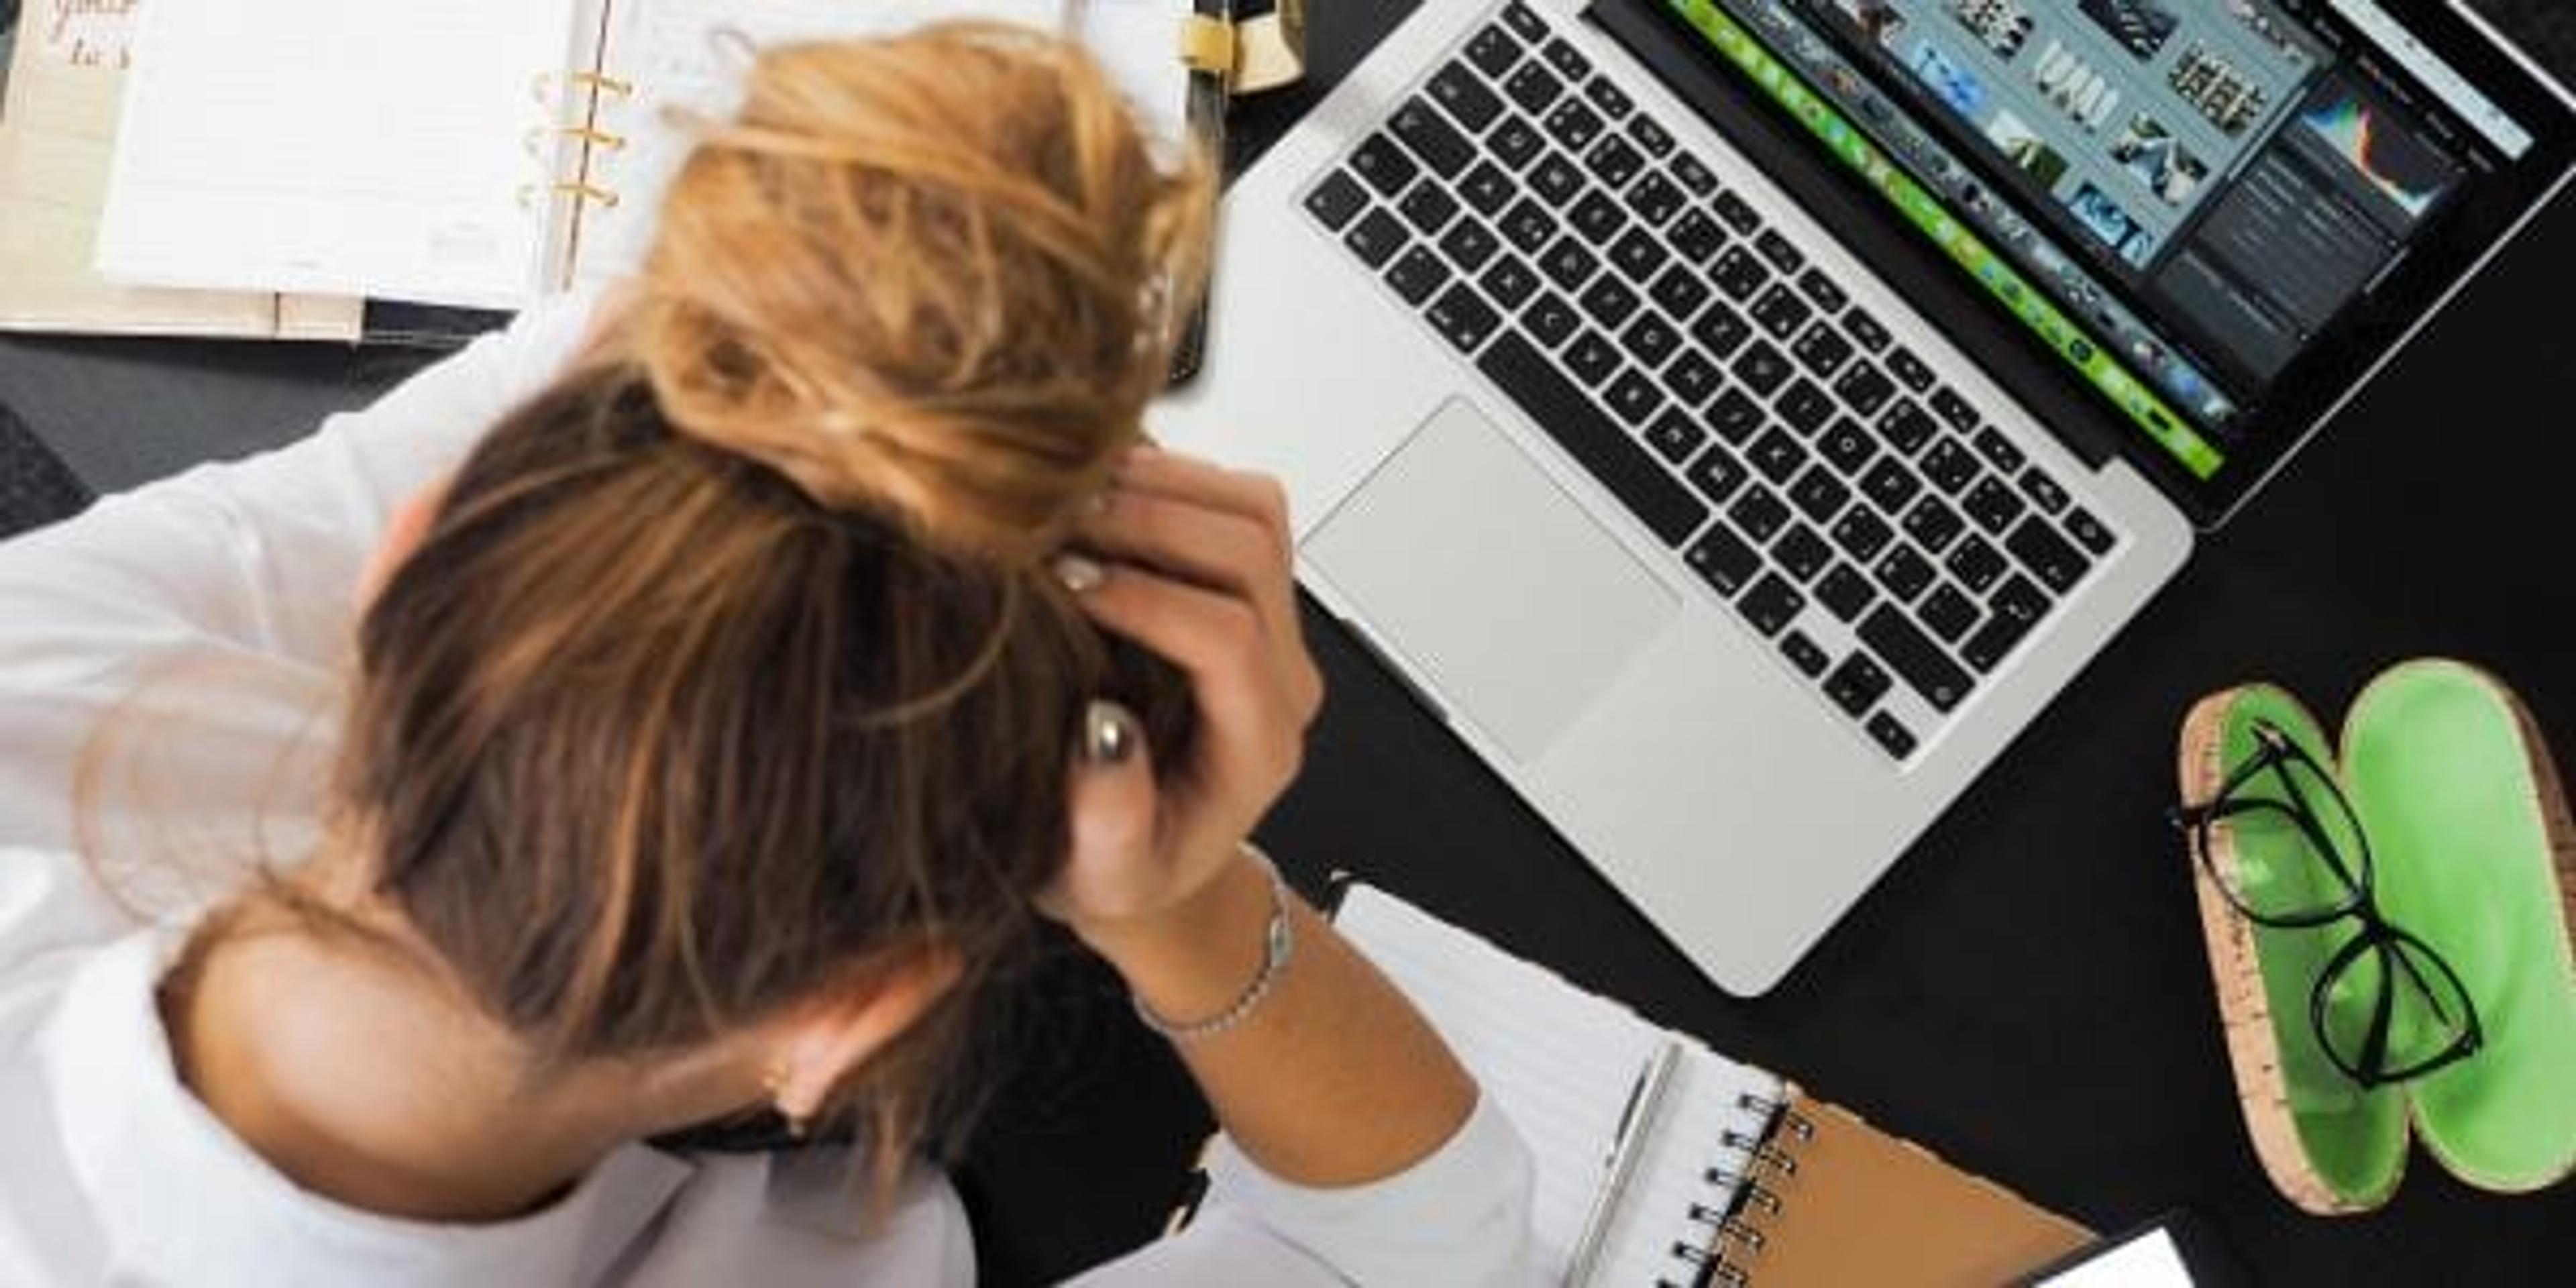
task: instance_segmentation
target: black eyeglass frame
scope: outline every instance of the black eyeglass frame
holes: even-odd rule
[[[2375,903],[2375,859],[2358,815],[2331,774],[2273,722],[2257,718],[2252,725],[2258,749],[2228,774],[2208,803],[2177,807],[2167,820],[2187,837],[2195,860],[2236,913],[2257,924],[2276,929],[2321,929],[2349,918],[2359,923],[2358,931],[2329,957],[2310,990],[2309,1021],[2320,1049],[2341,1072],[2365,1089],[2410,1080],[2469,1057],[2483,1047],[2483,1028],[2467,985],[2443,956],[2420,937],[2388,920]],[[2217,869],[2208,829],[2213,823],[2252,813],[2278,814],[2300,831],[2343,889],[2343,896],[2329,906],[2277,914],[2250,907]],[[2464,1010],[2458,1033],[2442,1050],[2413,1064],[2385,1069],[2386,1045],[2396,1002],[2397,974],[2401,969],[2442,1020],[2442,994],[2416,967],[2418,955],[2439,972]],[[2380,985],[2359,1061],[2348,1063],[2328,1032],[2327,1015],[2335,984],[2367,953],[2379,955]],[[2359,854],[2347,857],[2287,768],[2301,765],[2322,785],[2347,824]],[[2266,770],[2272,770],[2288,797],[2285,801],[2237,795]]]

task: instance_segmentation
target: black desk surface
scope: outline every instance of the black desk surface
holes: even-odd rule
[[[2272,1193],[2251,1153],[2234,1097],[2181,850],[2163,827],[2178,719],[2203,692],[2257,676],[2285,683],[2332,718],[2372,673],[2404,656],[2447,653],[2484,663],[2518,686],[2565,755],[2576,754],[2576,604],[2567,557],[2566,284],[2576,280],[2576,207],[2561,201],[2160,597],[1772,995],[1747,1002],[1722,996],[1656,940],[1595,875],[1346,639],[1320,628],[1315,642],[1334,685],[1306,775],[1266,834],[1310,890],[1330,868],[1347,868],[1858,1111],[2098,1228],[2120,1227],[2176,1205],[2207,1214],[2266,1281],[2566,1282],[2576,1277],[2576,1186],[2514,1199],[2466,1189],[2418,1153],[2396,1200],[2379,1214],[2330,1222],[2301,1215]],[[1034,1030],[1039,1051],[978,1140],[964,1178],[993,1280],[1023,1281],[1076,1269],[1150,1237],[1205,1120],[1175,1064],[1133,1028],[1099,980],[1067,966],[1085,1003]],[[416,355],[308,348],[16,339],[0,343],[0,397],[101,490],[301,435],[325,411],[362,402],[418,365]],[[1238,140],[1248,148],[1273,137],[1411,6],[1317,3],[1314,84],[1239,111]]]

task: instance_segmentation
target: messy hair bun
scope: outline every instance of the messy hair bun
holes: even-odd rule
[[[986,24],[945,24],[892,40],[783,46],[760,54],[736,120],[710,129],[675,181],[625,338],[663,413],[683,434],[770,465],[827,508],[879,510],[926,545],[1016,563],[1055,545],[1075,500],[1099,490],[1163,381],[1176,322],[1197,299],[1212,217],[1210,164],[1195,153],[1160,162],[1115,87],[1081,49],[1032,31]]]

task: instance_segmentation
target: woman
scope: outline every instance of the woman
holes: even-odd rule
[[[737,121],[712,133],[675,182],[647,271],[614,306],[545,309],[293,448],[150,487],[0,550],[0,1181],[0,1282],[969,1283],[973,1253],[953,1193],[914,1159],[973,1105],[967,1057],[1046,917],[1116,966],[1147,1022],[1172,1035],[1227,1131],[1208,1212],[1187,1234],[1096,1272],[1100,1282],[1417,1283],[1527,1277],[1528,1163],[1518,1141],[1415,1012],[1282,886],[1243,838],[1292,776],[1320,687],[1299,638],[1276,486],[1134,445],[1211,215],[1200,168],[1160,169],[1098,71],[1057,44],[987,28],[946,28],[895,41],[779,49],[757,61]],[[760,1112],[855,1122],[860,1152],[688,1157],[642,1141]],[[289,691],[334,687],[327,716]]]

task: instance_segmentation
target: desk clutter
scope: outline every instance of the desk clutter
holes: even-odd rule
[[[1348,884],[1334,918],[1335,927],[1414,1000],[1523,1136],[1536,1160],[1535,1227],[1548,1282],[1636,1285],[1914,1285],[1997,1283],[2023,1276],[2092,1242],[2090,1231],[1869,1124],[1771,1071],[1738,1062],[1371,886]]]
[[[1153,130],[1173,140],[1195,127],[1193,72],[1227,90],[1267,88],[1300,75],[1301,5],[1246,24],[1195,16],[1190,0],[774,0],[485,0],[437,5],[355,6],[324,0],[245,0],[216,6],[85,0],[30,6],[14,44],[0,117],[0,330],[454,344],[540,296],[628,270],[642,257],[661,190],[686,154],[692,115],[722,115],[754,48],[769,42],[885,33],[947,18],[992,19],[1078,35],[1124,86]]]
[[[2180,748],[2182,811],[2207,949],[2247,1128],[2266,1173],[2285,1198],[2309,1212],[2337,1216],[2377,1209],[2397,1191],[2412,1139],[2464,1184],[2507,1193],[2540,1190],[2576,1172],[2576,825],[2539,727],[2520,699],[2495,676],[2455,661],[2420,659],[2390,668],[2365,688],[2335,739],[2288,693],[2266,684],[2233,688],[2202,700],[2186,720]]]

